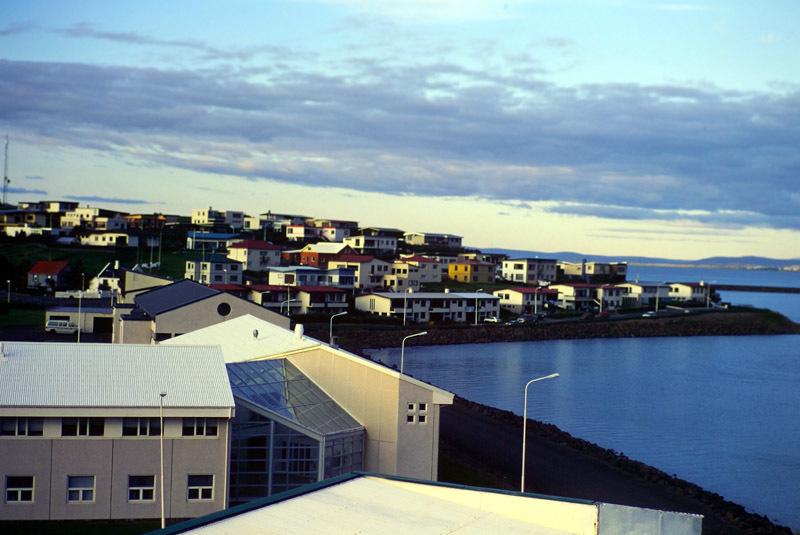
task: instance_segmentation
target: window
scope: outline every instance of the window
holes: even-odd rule
[[[155,475],[149,475],[147,476],[129,476],[128,487],[128,501],[155,501]]]
[[[0,436],[43,436],[43,418],[13,417],[4,417],[0,419]]]
[[[67,495],[67,502],[94,502],[94,496],[95,476],[68,476]]]
[[[407,402],[407,409],[406,420],[407,424],[427,424],[427,402],[421,402],[417,403],[413,402]]]
[[[187,485],[187,500],[213,500],[213,475],[189,475]]]
[[[159,436],[161,428],[159,418],[123,418],[123,436]]]
[[[33,502],[34,492],[34,476],[6,476],[6,503],[16,503]]]
[[[104,418],[93,418],[81,417],[79,418],[62,418],[62,436],[104,436]]]
[[[213,418],[184,418],[182,436],[217,436],[218,432],[218,426],[217,419]]]

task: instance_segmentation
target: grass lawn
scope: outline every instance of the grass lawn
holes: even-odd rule
[[[45,321],[45,310],[42,308],[19,308],[12,305],[7,314],[4,313],[0,314],[0,327],[37,326],[43,326]]]

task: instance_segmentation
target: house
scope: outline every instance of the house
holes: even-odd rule
[[[363,254],[379,256],[386,255],[394,255],[397,251],[398,240],[394,237],[388,236],[378,236],[356,235],[354,236],[346,237],[342,240],[344,244],[348,245],[359,254]]]
[[[104,209],[88,207],[83,208],[77,207],[72,211],[66,212],[61,218],[61,227],[69,229],[76,228],[104,230],[122,230],[127,229],[127,222],[123,217],[125,214]]]
[[[282,316],[244,299],[208,287],[189,280],[182,280],[171,284],[144,292],[134,296],[132,304],[117,305],[114,310],[114,328],[113,343],[122,344],[147,344],[160,341],[248,314],[286,328],[290,327],[290,319]]]
[[[516,259],[507,259],[502,262],[502,277],[506,280],[517,283],[539,285],[539,281],[553,282],[557,280],[557,261],[553,259],[525,258],[518,258]]]
[[[45,318],[45,325],[52,321],[65,321],[72,324],[83,333],[106,333],[111,334],[113,330],[113,309],[108,299],[104,299],[100,304],[97,299],[81,299],[79,304],[68,306],[59,306],[47,308]]]
[[[430,233],[408,232],[404,234],[405,242],[410,245],[423,246],[428,246],[441,247],[451,249],[460,249],[462,246],[462,237],[455,235]]]
[[[495,282],[496,274],[496,266],[493,264],[476,260],[458,260],[448,264],[448,276],[451,280],[464,282],[484,284],[491,284]]]
[[[338,288],[326,286],[297,286],[297,298],[300,307],[299,314],[319,313],[320,314],[335,314],[347,310],[348,306],[346,290]]]
[[[403,319],[403,323],[410,322],[479,322],[499,315],[499,297],[481,292],[469,293],[441,292],[375,292],[365,295],[357,296],[355,300],[355,308],[372,314]]]
[[[186,266],[184,278],[206,284],[239,284],[243,282],[242,278],[243,264],[239,262],[219,254],[211,254],[205,257],[197,258],[186,261]]]
[[[502,268],[502,262],[508,259],[509,255],[498,253],[485,253],[478,251],[470,251],[457,254],[457,260],[476,260],[493,264],[499,268],[498,270]]]
[[[67,277],[70,269],[68,262],[58,261],[39,261],[31,267],[27,274],[28,284],[28,288],[42,288],[46,289],[61,288],[65,286]]]
[[[557,267],[560,279],[589,283],[602,283],[625,282],[627,274],[627,263],[623,262],[608,263],[604,262],[588,262],[584,260],[580,263],[575,263],[562,261],[558,262]]]
[[[442,281],[442,270],[440,261],[429,257],[418,255],[401,255],[401,260],[406,263],[417,268],[419,277],[419,281],[421,285],[439,283]]]
[[[670,285],[662,282],[642,282],[636,281],[617,284],[616,287],[621,289],[623,306],[634,306],[653,305],[658,308],[659,303],[664,304],[670,301]]]
[[[286,238],[292,241],[305,241],[322,238],[323,234],[323,229],[305,224],[303,223],[284,226],[285,234]]]
[[[280,265],[281,259],[281,248],[268,242],[260,240],[245,240],[229,245],[227,257],[236,261],[242,263],[244,271],[266,271],[268,267]]]
[[[341,242],[334,242],[330,243],[320,242],[319,243],[309,244],[300,250],[300,264],[302,265],[325,268],[330,259],[340,254],[349,254],[347,255],[357,254],[355,250],[349,246]]]
[[[253,526],[269,526],[269,532],[298,535],[372,533],[396,533],[422,535],[436,535],[444,533],[474,534],[573,535],[623,534],[701,535],[703,515],[655,510],[590,501],[441,483],[362,472],[355,472],[302,488],[290,494],[255,501],[242,507],[174,525],[152,534],[222,535],[253,532]]]
[[[452,394],[394,370],[302,335],[302,326],[290,331],[246,315],[161,343],[172,346],[217,344],[221,347],[227,366],[236,407],[231,433],[230,458],[230,504],[242,503],[356,470],[368,470],[387,474],[431,480],[437,480],[440,410],[442,406],[452,404]]]
[[[270,212],[263,213],[256,217],[245,217],[244,222],[244,229],[253,231],[258,230],[278,232],[284,232],[286,226],[291,225],[303,225],[310,219],[304,216],[281,214],[277,214]]]
[[[233,244],[245,240],[238,234],[205,232],[189,231],[187,235],[187,243],[186,248],[190,250],[214,251],[222,249],[226,249]]]
[[[617,286],[580,283],[566,283],[562,284],[554,284],[547,287],[558,292],[558,306],[568,310],[592,310],[596,308],[603,310],[620,308],[624,304],[623,299],[624,291]]]
[[[191,223],[192,225],[215,228],[221,228],[242,229],[245,216],[243,212],[237,211],[215,210],[211,207],[204,209],[196,209],[192,210]]]
[[[4,486],[4,499],[0,504],[0,520],[92,520],[160,518],[162,490],[166,517],[191,518],[219,511],[228,507],[228,462],[229,426],[235,406],[221,350],[217,347],[139,346],[116,346],[105,344],[76,344],[3,342],[0,366],[0,481]],[[163,472],[160,452],[163,428]]]
[[[345,220],[322,219],[314,218],[309,221],[309,224],[315,227],[322,228],[334,228],[346,230],[348,235],[358,230],[358,222]]]
[[[162,214],[133,214],[123,216],[127,222],[129,228],[144,230],[163,230],[169,221],[168,217]],[[177,217],[173,217],[169,218],[177,222]]]
[[[536,314],[543,313],[551,302],[556,301],[559,295],[558,291],[553,289],[536,287],[513,287],[495,291],[492,293],[500,299],[500,308],[516,314]]]
[[[294,286],[265,284],[253,284],[245,287],[249,290],[247,299],[267,309],[280,314],[288,316],[298,313],[300,309],[300,302],[297,298],[298,287]]]
[[[160,235],[134,230],[132,231],[95,231],[80,237],[80,243],[85,246],[108,247],[144,247],[155,248],[160,247]]]
[[[355,289],[355,278],[356,272],[355,268],[343,267],[334,267],[325,269],[307,266],[270,267],[268,274],[268,284],[282,286],[314,285],[347,289]]]
[[[418,266],[403,260],[395,260],[391,266],[391,273],[384,275],[382,282],[382,286],[393,291],[403,292],[407,290],[419,291],[421,280],[420,274]]]
[[[360,289],[369,288],[376,288],[382,285],[383,277],[389,273],[391,263],[370,256],[353,254],[339,254],[328,262],[329,268],[349,268],[354,270],[355,276],[355,287]]]
[[[669,283],[669,297],[672,301],[681,302],[693,302],[704,303],[707,307],[710,300],[712,288],[702,280],[698,283]]]

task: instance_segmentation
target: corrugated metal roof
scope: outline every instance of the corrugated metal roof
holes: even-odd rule
[[[0,407],[152,407],[158,405],[160,392],[168,392],[163,405],[171,408],[187,407],[222,408],[234,407],[234,403],[220,348],[204,346],[177,347],[145,345],[79,344],[3,342],[0,363]]]
[[[162,341],[159,345],[217,345],[221,346],[226,363],[237,362],[266,358],[295,351],[320,346],[320,342],[311,338],[303,337],[297,337],[293,331],[274,325],[250,315],[245,315],[170,339]],[[253,335],[257,330],[257,336]]]

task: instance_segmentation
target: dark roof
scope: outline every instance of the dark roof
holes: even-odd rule
[[[39,261],[27,272],[33,274],[44,274],[55,275],[59,273],[63,270],[68,267],[69,263],[60,261]]]
[[[186,279],[154,289],[138,295],[134,299],[135,303],[146,313],[152,317],[167,311],[196,302],[221,293],[221,292],[190,280]]]

